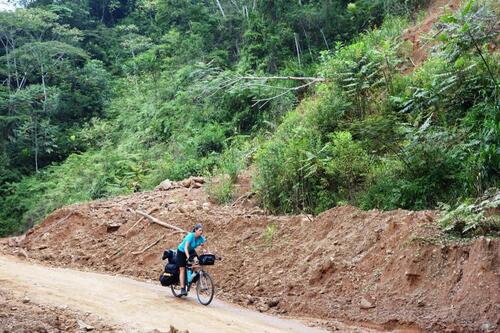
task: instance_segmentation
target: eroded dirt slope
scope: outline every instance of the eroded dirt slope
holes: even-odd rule
[[[314,218],[309,216],[269,216],[256,207],[244,207],[245,199],[232,206],[222,207],[212,204],[202,189],[181,187],[137,194],[89,204],[69,206],[55,212],[25,236],[2,241],[4,251],[40,260],[52,264],[109,272],[156,280],[162,269],[161,254],[164,248],[176,247],[183,235],[142,218],[135,211],[144,211],[164,222],[188,229],[198,222],[204,223],[210,249],[224,258],[210,269],[217,283],[218,297],[264,312],[318,318],[318,323],[335,330],[333,319],[361,323],[367,327],[390,330],[452,332],[496,332],[500,326],[500,245],[497,239],[480,238],[465,244],[451,244],[441,241],[441,236],[434,226],[435,215],[432,211],[412,212],[400,210],[388,212],[372,211],[364,212],[349,206],[332,209]]]
[[[410,56],[410,61],[413,66],[405,70],[406,74],[410,72],[421,65],[428,57],[430,51],[434,43],[433,38],[439,32],[439,28],[432,31],[438,21],[440,16],[444,14],[446,10],[449,12],[453,12],[458,10],[462,1],[460,0],[436,0],[431,2],[429,6],[425,11],[425,17],[420,21],[406,29],[403,35],[403,40],[411,42],[412,47]]]

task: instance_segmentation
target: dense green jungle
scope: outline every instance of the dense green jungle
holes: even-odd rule
[[[499,203],[500,138],[499,85],[499,4],[493,0],[465,0],[457,11],[446,10],[424,39],[428,58],[416,67],[412,60],[412,43],[402,37],[405,30],[423,20],[429,0],[27,0],[14,2],[16,10],[0,12],[0,236],[23,233],[54,210],[65,205],[152,189],[165,179],[178,180],[195,175],[219,180],[207,183],[206,190],[221,205],[232,201],[238,176],[243,171],[252,175],[252,186],[261,206],[271,213],[319,213],[336,206],[350,204],[366,209],[441,209],[440,228],[457,237],[500,234]]]

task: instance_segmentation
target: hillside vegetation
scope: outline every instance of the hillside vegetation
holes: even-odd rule
[[[446,10],[433,31],[422,38],[429,55],[423,64],[414,68],[412,42],[402,39],[405,28],[419,23],[432,0],[334,0],[286,1],[226,0],[210,1],[100,0],[58,1],[17,1],[24,7],[12,12],[0,12],[0,236],[22,232],[57,208],[69,204],[151,189],[165,179],[178,180],[192,175],[215,176],[220,180],[206,186],[212,197],[222,203],[233,200],[233,185],[242,169],[253,171],[253,187],[263,207],[272,212],[317,214],[337,205],[353,204],[365,209],[432,209],[444,205],[448,212],[441,224],[444,229],[462,236],[499,233],[500,222],[493,212],[498,207],[500,120],[499,104],[498,4],[490,0],[465,1],[457,12]]]

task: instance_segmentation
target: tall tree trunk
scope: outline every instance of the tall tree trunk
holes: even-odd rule
[[[296,33],[294,33],[294,36],[296,49],[298,60],[299,67],[301,67],[301,66],[300,49],[298,37],[298,34]]]
[[[323,31],[323,29],[320,29],[320,31],[322,35],[323,39],[328,51],[330,51],[330,50],[327,40]]]
[[[302,26],[303,32],[306,39],[308,50],[308,51],[310,55],[312,61],[313,59],[313,54],[311,50],[310,44],[310,40],[309,36],[306,31],[303,25]]]
[[[11,103],[12,99],[12,89],[11,85],[12,77],[11,67],[10,54],[8,44],[4,43],[4,42],[3,38],[0,38],[0,40],[4,48],[7,65],[7,86],[9,98],[8,109],[8,116],[12,115],[12,107]]]
[[[221,5],[219,0],[215,0],[218,7],[223,17],[225,17],[225,14],[223,9]]]
[[[35,170],[37,174],[39,172],[38,167],[38,118],[36,114],[35,113],[34,122],[34,136],[35,154]]]
[[[40,65],[42,84],[43,91],[44,97],[42,104],[42,114],[46,114],[47,106],[47,100],[48,100],[46,84],[45,79],[45,74],[43,64],[42,62]],[[35,127],[34,131],[35,153],[35,169],[37,173],[38,171],[38,160],[39,150],[38,129],[38,117],[39,116],[35,115]]]
[[[104,21],[105,11],[108,4],[108,0],[104,0],[102,8],[101,22],[103,23]]]

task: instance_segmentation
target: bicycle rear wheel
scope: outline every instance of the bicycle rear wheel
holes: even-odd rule
[[[182,297],[181,292],[181,288],[179,283],[175,284],[173,284],[170,286],[172,294],[176,297]]]
[[[201,304],[205,305],[209,305],[213,299],[214,295],[214,286],[213,281],[209,274],[203,271],[201,271],[198,279],[196,283],[196,291],[198,300]]]

